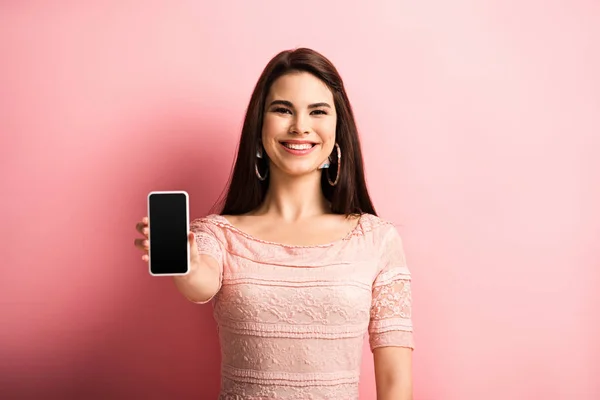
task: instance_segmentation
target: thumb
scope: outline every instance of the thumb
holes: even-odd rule
[[[190,261],[195,261],[199,259],[199,254],[197,245],[195,235],[193,232],[189,232],[188,235],[188,239],[190,247]]]

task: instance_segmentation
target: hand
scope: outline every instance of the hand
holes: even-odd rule
[[[136,224],[136,229],[138,233],[142,234],[143,238],[135,238],[134,243],[135,247],[143,251],[142,260],[146,262],[149,260],[148,253],[149,246],[148,235],[149,232],[148,217],[144,217],[141,221]]]
[[[134,241],[134,246],[143,251],[142,260],[148,263],[149,259],[148,253],[149,247],[149,242],[148,238],[149,230],[149,224],[148,217],[144,217],[141,221],[136,224],[136,229],[144,238],[136,238]],[[200,255],[197,246],[195,242],[195,236],[193,232],[188,232],[188,239],[190,246],[190,262],[191,266],[199,265],[200,259]]]

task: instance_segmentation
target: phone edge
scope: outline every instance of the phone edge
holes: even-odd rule
[[[147,212],[148,218],[150,223],[150,199],[151,195],[156,194],[181,194],[185,195],[186,203],[186,225],[187,261],[186,270],[184,273],[166,274],[153,274],[151,267],[151,260],[150,247],[148,253],[148,273],[153,277],[165,277],[169,276],[173,277],[178,276],[184,276],[190,273],[191,251],[189,241],[187,238],[187,234],[189,234],[190,228],[189,196],[188,192],[183,190],[179,190],[177,191],[152,191],[148,193],[146,202]],[[148,240],[150,244],[150,228],[148,234]]]

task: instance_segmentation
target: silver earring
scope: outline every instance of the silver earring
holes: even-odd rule
[[[331,180],[329,176],[328,171],[325,172],[329,183],[332,186],[336,186],[339,180],[341,168],[341,151],[340,147],[336,141],[335,145],[337,149],[337,170],[336,177],[334,181]],[[329,167],[330,166],[326,167],[329,168]]]
[[[260,181],[264,181],[267,178],[268,174],[268,168],[266,171],[264,176],[261,176],[261,175],[258,169],[257,163],[255,163],[255,171],[256,175]]]
[[[269,170],[267,169],[263,177],[262,175],[261,175],[258,168],[258,160],[256,160],[255,163],[255,171],[256,175],[260,181],[264,181],[267,178]],[[263,157],[262,146],[259,145],[257,148],[257,152],[256,155],[257,159],[262,159]]]

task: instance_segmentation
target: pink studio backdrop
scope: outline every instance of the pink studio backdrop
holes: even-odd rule
[[[192,218],[206,214],[221,192],[229,174],[247,102],[257,77],[269,58],[282,49],[308,45],[326,54],[340,69],[356,112],[365,152],[368,181],[380,215],[398,224],[414,276],[414,320],[416,328],[415,400],[599,399],[600,315],[600,162],[597,155],[600,144],[600,3],[591,1],[394,1],[212,2],[131,0],[83,2],[3,2],[0,6],[0,168],[0,269],[0,397],[8,399],[43,398],[80,399],[215,399],[219,384],[219,353],[211,306],[194,306],[177,293],[170,279],[151,278],[134,245],[134,224],[146,213],[145,195],[152,190],[186,189],[190,194]],[[375,399],[372,359],[366,345],[360,399]]]

